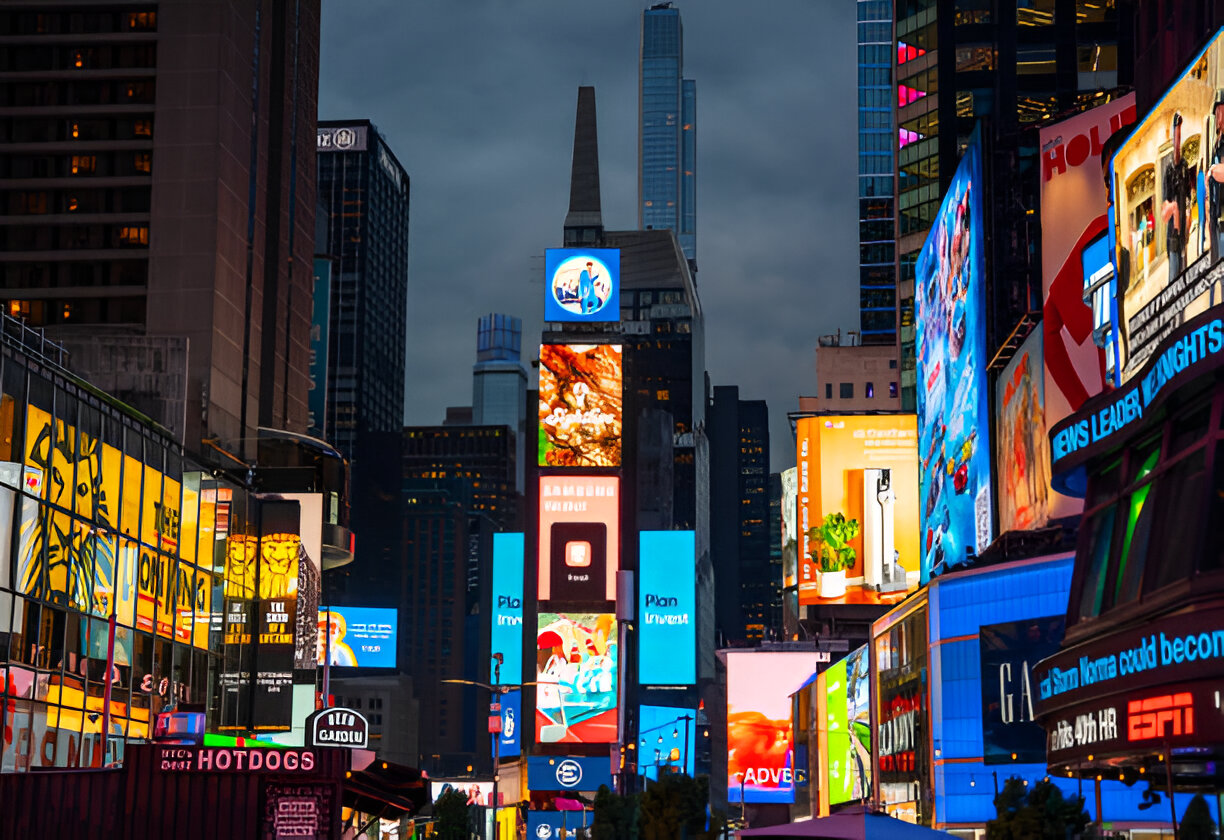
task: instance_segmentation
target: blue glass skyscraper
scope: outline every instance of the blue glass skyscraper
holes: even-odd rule
[[[683,34],[679,11],[669,3],[659,3],[643,11],[640,52],[639,177],[639,229],[670,229],[674,231],[691,266],[695,265],[696,243],[696,81],[683,78]]]
[[[894,179],[894,152],[897,142],[894,121],[892,74],[892,30],[893,0],[857,0],[859,149],[858,156],[860,266],[860,323],[862,344],[895,344],[897,335],[897,290],[895,264]]]

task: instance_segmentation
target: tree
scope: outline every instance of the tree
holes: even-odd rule
[[[1207,803],[1202,794],[1196,794],[1187,807],[1180,822],[1179,833],[1180,840],[1216,840],[1218,835],[1215,822],[1212,817]]]
[[[707,776],[695,779],[685,775],[666,775],[652,783],[641,796],[638,826],[640,840],[675,840],[680,837],[695,840],[718,837],[722,830],[723,820],[717,813],[709,819],[709,830],[706,829],[709,788]]]
[[[468,835],[469,815],[469,808],[466,795],[452,788],[446,791],[434,802],[435,836],[442,840],[466,840]]]
[[[590,833],[593,840],[630,840],[634,835],[636,802],[634,798],[614,793],[605,785],[601,785],[594,798],[592,823]]]
[[[1081,796],[1065,797],[1060,789],[1050,781],[1041,781],[1027,785],[1019,777],[1007,778],[1002,790],[995,799],[997,817],[987,823],[987,840],[1063,840],[1069,836],[1083,835],[1091,819],[1084,808],[1084,800]]]

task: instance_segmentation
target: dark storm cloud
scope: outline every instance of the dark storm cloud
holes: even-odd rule
[[[498,310],[524,317],[525,352],[540,335],[543,249],[559,245],[567,201],[577,86],[596,87],[604,222],[609,229],[636,228],[637,61],[641,3],[585,0],[495,0],[449,4],[402,0],[324,0],[320,119],[368,118],[376,123],[412,178],[406,423],[440,423],[446,405],[470,405],[476,318]],[[685,75],[698,81],[698,284],[706,315],[707,365],[714,384],[739,384],[744,399],[768,399],[776,470],[794,463],[785,413],[815,389],[813,350],[818,335],[857,327],[855,3],[823,0],[774,0],[764,3],[694,0],[679,4],[685,31]]]

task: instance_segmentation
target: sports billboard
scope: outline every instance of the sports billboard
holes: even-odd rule
[[[616,467],[621,465],[622,427],[622,346],[609,344],[545,344],[540,347],[538,427],[538,465],[561,467]]]
[[[727,785],[728,803],[790,803],[794,801],[794,755],[791,695],[816,672],[823,658],[815,652],[773,652],[727,651],[726,656],[727,682],[728,770]]]
[[[839,603],[883,603],[899,600],[918,586],[920,564],[917,423],[915,414],[804,417],[797,420],[797,531],[798,599],[800,605]],[[820,527],[826,515],[837,513],[860,523],[860,534],[849,543],[857,555],[854,563],[845,570],[846,591],[839,595],[822,594],[819,560],[821,545],[809,538],[809,530]]]
[[[333,667],[396,668],[397,628],[397,610],[393,608],[369,608],[342,606],[325,606],[318,609],[318,665],[322,666],[328,656]]]
[[[523,645],[524,533],[494,533],[493,538],[492,579],[492,611],[490,653],[501,653],[502,661],[495,673],[490,661],[490,682],[517,685],[523,681],[522,649]]]
[[[823,771],[829,806],[866,799],[871,794],[870,676],[868,650],[864,645],[846,658],[830,666],[822,675],[825,715],[822,723],[826,733],[826,748],[822,751],[825,764]]]
[[[1000,531],[1029,530],[1044,527],[1050,520],[1054,492],[1050,486],[1051,470],[1050,448],[1044,411],[1043,332],[1037,328],[1024,341],[995,383],[996,435],[997,493]]]
[[[548,322],[615,322],[620,320],[620,249],[571,249],[547,249],[545,256],[545,299],[544,320]]]
[[[538,615],[536,678],[536,717],[535,738],[537,744],[574,743],[613,743],[617,740],[618,716],[619,654],[616,617],[609,613],[580,613],[562,614],[542,612]]]
[[[693,709],[666,706],[640,705],[639,709],[638,726],[639,737],[638,754],[638,773],[652,780],[671,773],[683,773],[691,777],[695,775],[696,731],[697,712]]]
[[[1046,760],[1046,731],[1034,720],[1038,685],[1033,676],[1033,667],[1043,659],[1058,653],[1064,634],[1065,616],[1060,615],[982,626],[979,630],[982,707],[983,762],[987,764],[1012,762],[1041,764]]]
[[[642,531],[639,537],[639,682],[643,685],[693,685],[696,681],[696,632],[695,535],[693,531]]]
[[[985,271],[982,200],[983,185],[980,143],[976,131],[954,174],[931,231],[917,259],[915,279],[917,381],[920,471],[921,549],[921,581],[964,562],[967,552],[975,554],[985,549],[993,537],[992,519],[989,423],[986,380]]]
[[[1224,254],[1224,70],[1221,45],[1224,33],[1220,33],[1188,64],[1187,69],[1121,144],[1112,160],[1113,227],[1119,362],[1117,384],[1122,384],[1139,371],[1163,339],[1175,328],[1221,299],[1224,270],[1219,264]]]
[[[538,601],[615,601],[616,593],[616,573],[619,567],[620,479],[612,476],[540,476],[539,514]]]

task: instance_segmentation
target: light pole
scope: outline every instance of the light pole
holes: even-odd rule
[[[493,742],[493,783],[492,790],[493,830],[493,840],[500,840],[500,824],[498,820],[499,797],[499,773],[501,732],[499,726],[497,732],[490,732],[494,735]],[[494,685],[477,681],[462,679],[442,679],[441,683],[470,685],[487,689],[490,693],[490,708],[493,702],[492,697],[495,693],[500,697],[508,693],[510,686],[500,685],[500,666],[504,660],[503,654],[499,651],[490,655],[494,663],[494,669],[493,673]],[[501,705],[499,701],[497,712],[501,715]]]

